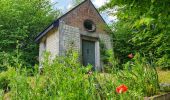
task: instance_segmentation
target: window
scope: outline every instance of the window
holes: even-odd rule
[[[93,21],[87,19],[87,20],[84,21],[84,27],[87,31],[91,32],[95,32],[96,31],[96,27]]]

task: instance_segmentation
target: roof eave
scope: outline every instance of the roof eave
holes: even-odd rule
[[[60,26],[59,25],[59,20],[57,20],[52,23],[45,29],[40,33],[38,35],[35,39],[35,42],[38,43],[41,38],[45,35],[47,34],[45,33],[48,33],[52,28]]]

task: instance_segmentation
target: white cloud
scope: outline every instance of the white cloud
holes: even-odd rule
[[[64,6],[58,6],[57,8],[60,10],[64,11],[65,10]]]
[[[67,10],[69,10],[73,7],[72,3],[69,3],[67,6]]]
[[[103,5],[109,1],[107,0],[94,0],[92,1],[94,5],[98,8],[102,6]]]
[[[118,21],[116,16],[108,16],[109,23],[110,22],[117,22]]]

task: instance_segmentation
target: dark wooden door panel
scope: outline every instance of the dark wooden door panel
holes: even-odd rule
[[[82,56],[83,60],[83,65],[86,66],[89,64],[91,64],[94,68],[95,64],[95,42],[84,40],[82,42],[82,54],[83,58]]]

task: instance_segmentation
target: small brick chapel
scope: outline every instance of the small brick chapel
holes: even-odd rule
[[[41,62],[43,58],[43,52],[46,51],[51,53],[51,59],[53,59],[57,56],[64,55],[66,51],[70,49],[71,47],[80,54],[80,61],[82,65],[86,66],[89,64],[93,65],[94,69],[99,71],[102,70],[102,62],[100,58],[100,41],[102,41],[108,51],[112,49],[111,37],[109,33],[105,31],[104,27],[108,25],[106,23],[97,10],[90,0],[85,0],[65,14],[60,17],[53,22],[45,29],[40,33],[37,36],[35,40],[39,45],[39,61]]]

